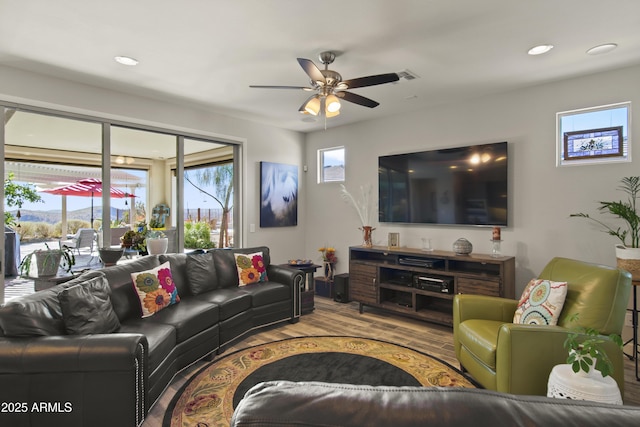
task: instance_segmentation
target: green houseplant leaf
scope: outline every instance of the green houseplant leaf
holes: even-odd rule
[[[569,352],[566,362],[572,367],[573,372],[577,373],[581,371],[589,373],[592,367],[596,370],[600,371],[603,377],[611,375],[614,371],[613,364],[604,349],[603,344],[608,340],[613,341],[621,350],[623,346],[623,340],[619,335],[613,334],[606,336],[601,335],[598,331],[592,328],[576,327],[571,329],[563,345]],[[571,322],[577,322],[579,318],[579,314],[575,313],[569,320]]]
[[[627,194],[627,201],[600,201],[598,210],[612,215],[625,221],[627,225],[625,229],[619,227],[615,228],[598,219],[595,218],[586,213],[576,213],[569,215],[572,217],[586,218],[602,226],[608,234],[618,238],[624,246],[635,248],[640,248],[640,217],[636,208],[636,201],[640,192],[640,176],[623,177],[618,189]],[[630,238],[630,245],[627,244],[627,238]]]

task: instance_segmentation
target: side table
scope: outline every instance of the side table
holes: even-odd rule
[[[612,404],[622,405],[623,403],[620,391],[616,382],[611,376],[603,377],[599,371],[592,369],[589,374],[577,374],[573,372],[571,365],[565,364],[555,365],[552,370],[548,382],[547,397],[581,400],[586,400]]]
[[[301,314],[308,314],[314,310],[314,298],[315,288],[314,273],[321,265],[309,264],[299,265],[286,263],[288,264],[279,264],[282,266],[301,270],[305,275],[304,289],[301,289]]]
[[[638,343],[638,333],[639,313],[637,305],[637,287],[640,286],[640,280],[632,280],[633,290],[632,294],[633,302],[633,308],[628,310],[632,312],[632,322],[633,334],[632,338],[625,342],[624,345],[632,342],[633,344],[632,354],[624,353],[630,360],[634,360],[635,364],[635,372],[636,380],[640,380],[638,365],[638,356],[640,353],[638,350],[639,341]]]

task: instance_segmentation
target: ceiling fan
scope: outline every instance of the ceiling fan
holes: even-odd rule
[[[336,53],[329,51],[319,53],[319,60],[325,67],[321,71],[311,60],[303,58],[297,58],[298,62],[310,79],[311,87],[299,86],[280,86],[250,85],[251,88],[282,89],[290,89],[316,92],[303,103],[299,109],[300,113],[330,117],[337,116],[341,107],[340,99],[374,109],[379,103],[363,96],[348,91],[346,90],[394,82],[399,80],[398,74],[391,73],[367,76],[348,80],[342,80],[342,75],[327,68],[336,59]]]

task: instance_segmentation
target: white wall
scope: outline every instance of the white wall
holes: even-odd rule
[[[377,200],[377,159],[380,155],[503,141],[509,141],[509,225],[502,233],[502,252],[516,257],[516,295],[520,294],[525,284],[541,270],[551,257],[562,256],[610,265],[616,264],[613,247],[617,239],[603,233],[583,219],[569,218],[569,213],[586,212],[598,215],[596,201],[622,199],[623,193],[615,191],[620,177],[640,174],[639,119],[632,123],[632,145],[633,163],[562,167],[555,167],[556,133],[556,112],[632,100],[635,119],[640,105],[639,66],[626,69],[557,82],[390,118],[316,132],[307,136],[307,190],[310,194],[306,206],[308,230],[306,236],[306,255],[317,258],[317,248],[324,245],[335,246],[340,260],[337,266],[338,273],[348,272],[348,247],[361,244],[362,239],[357,216],[340,198],[338,184],[317,184],[317,149],[342,145],[346,147],[346,187],[356,193],[361,185],[371,184]],[[401,225],[393,226],[372,224],[378,228],[374,232],[374,243],[386,245],[388,232],[400,232],[401,246],[420,247],[422,237],[431,237],[435,249],[451,250],[453,242],[460,237],[468,237],[477,253],[490,253],[491,228]]]
[[[244,202],[243,220],[240,226],[245,232],[243,246],[266,245],[270,247],[273,262],[281,263],[292,258],[299,258],[304,251],[305,205],[306,193],[304,180],[300,184],[299,218],[297,227],[263,229],[259,228],[259,161],[267,161],[299,165],[305,154],[302,134],[243,120],[228,117],[192,107],[162,102],[156,100],[108,90],[71,81],[31,73],[7,67],[0,67],[0,100],[119,120],[191,132],[243,144],[244,157],[242,185]],[[256,231],[250,234],[248,224],[256,224]]]
[[[180,105],[166,103],[0,66],[0,100],[15,102],[190,131],[243,143],[245,158],[243,179],[244,213],[242,225],[246,246],[266,244],[271,247],[275,263],[291,258],[319,259],[318,248],[324,245],[336,246],[340,260],[337,267],[339,273],[348,271],[348,247],[362,243],[356,215],[340,198],[337,184],[316,184],[316,149],[346,145],[346,185],[352,191],[369,182],[377,194],[377,159],[379,155],[508,140],[510,160],[510,226],[503,230],[503,253],[517,257],[517,295],[529,279],[537,274],[552,256],[564,256],[615,266],[614,239],[582,220],[568,218],[570,213],[582,211],[596,213],[596,201],[623,197],[615,189],[620,177],[640,174],[640,146],[632,139],[634,163],[555,168],[555,112],[632,100],[636,111],[640,106],[640,87],[637,83],[638,66],[621,70],[553,83],[385,119],[351,125],[305,135]],[[263,229],[259,227],[259,161],[299,164],[300,182],[298,227]],[[429,226],[375,226],[374,240],[385,245],[388,232],[400,232],[402,245],[419,247],[421,237],[431,237],[434,248],[449,250],[457,237],[466,237],[473,243],[475,252],[490,252],[490,230],[485,228]],[[632,127],[632,137],[640,135],[636,119]],[[255,224],[256,233],[249,233],[249,224]],[[302,172],[302,164],[308,165],[308,172]]]

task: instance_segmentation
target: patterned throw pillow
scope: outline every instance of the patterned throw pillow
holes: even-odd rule
[[[170,268],[170,264],[168,261],[153,269],[135,273],[131,273],[134,287],[138,295],[141,305],[142,313],[142,317],[148,317],[165,308],[180,301],[177,289],[173,280]]]
[[[556,325],[566,297],[567,291],[567,283],[538,279],[532,279],[525,288],[519,302],[514,316],[513,323],[543,325]]]
[[[250,254],[244,254],[238,253],[234,254],[239,278],[239,286],[244,286],[249,284],[268,281],[267,273],[262,251]]]

